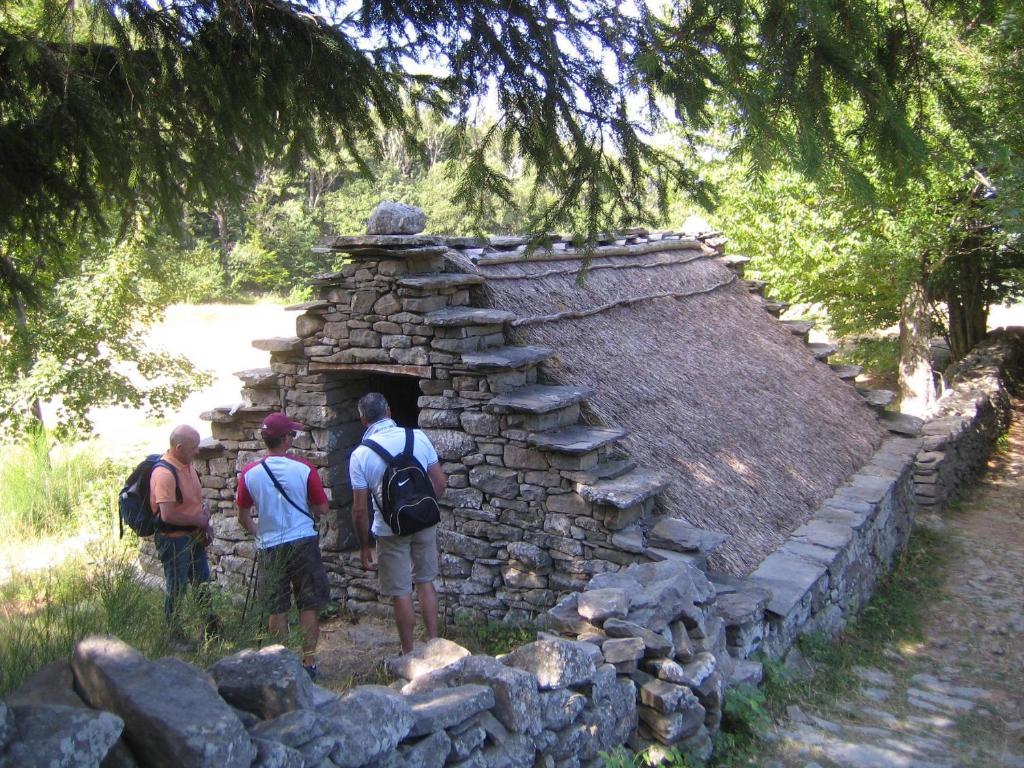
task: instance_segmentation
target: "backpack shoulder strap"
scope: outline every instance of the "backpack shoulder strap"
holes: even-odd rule
[[[272,471],[264,458],[259,463],[263,468],[271,480],[276,489],[289,504],[298,511],[313,521],[315,531],[317,529],[316,521],[314,517],[308,510],[304,509],[291,499]]]
[[[180,504],[183,500],[182,492],[181,492],[177,470],[172,464],[161,458],[156,461],[153,465],[154,470],[158,467],[164,468],[170,471],[175,483],[175,488],[176,502]]]
[[[364,439],[361,443],[361,445],[370,449],[389,465],[393,462],[396,457],[393,456],[377,443],[369,439]]]
[[[402,455],[409,457],[413,457],[414,453],[414,430],[410,428],[405,428],[405,444]]]

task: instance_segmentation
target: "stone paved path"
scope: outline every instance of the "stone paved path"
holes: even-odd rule
[[[887,669],[856,668],[861,690],[829,711],[828,717],[791,706],[788,721],[780,726],[777,754],[763,764],[800,768],[817,765],[850,768],[988,768],[1024,768],[1024,403],[1018,402],[1008,448],[991,461],[988,474],[970,494],[960,510],[945,513],[941,521],[960,549],[950,560],[945,590],[928,609],[926,641],[917,646],[886,649]]]

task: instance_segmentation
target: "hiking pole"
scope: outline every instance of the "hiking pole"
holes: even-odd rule
[[[257,559],[257,555],[254,551],[253,562],[249,577],[246,595],[242,615],[242,623],[244,624],[250,604],[253,599],[256,595],[255,585],[256,581]]]

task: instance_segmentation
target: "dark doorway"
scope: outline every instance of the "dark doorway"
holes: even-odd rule
[[[393,418],[399,426],[414,428],[418,426],[418,416],[419,412],[418,399],[420,395],[419,378],[408,376],[399,376],[380,374],[372,374],[367,377],[367,391],[375,391],[384,395],[390,405]]]

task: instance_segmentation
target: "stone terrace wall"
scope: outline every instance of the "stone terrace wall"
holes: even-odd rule
[[[968,479],[980,471],[1009,420],[1010,397],[1024,379],[1024,330],[993,333],[950,373],[950,388],[941,401],[937,415],[923,424],[909,418],[891,419],[890,424],[920,435],[888,437],[874,457],[776,551],[770,554],[750,576],[741,580],[717,572],[708,574],[717,591],[717,609],[726,625],[729,653],[742,660],[759,651],[776,658],[785,654],[800,634],[816,631],[837,632],[860,609],[906,544],[918,510],[938,508]]]
[[[938,413],[924,426],[922,450],[917,459],[915,476],[915,500],[922,510],[939,507],[982,471],[997,439],[1008,427],[1011,414],[1011,395],[1024,379],[1024,329],[1000,330],[991,334],[946,373],[947,391],[940,401]]]

